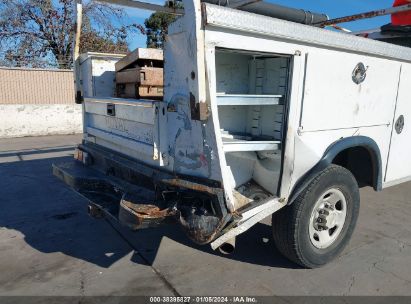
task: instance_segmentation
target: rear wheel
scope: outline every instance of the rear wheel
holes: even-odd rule
[[[357,221],[360,201],[358,185],[353,175],[345,168],[335,165],[331,165],[318,174],[318,175],[298,197],[292,204],[273,214],[272,223],[274,240],[278,249],[284,256],[303,267],[315,268],[326,264],[338,256],[349,242]]]

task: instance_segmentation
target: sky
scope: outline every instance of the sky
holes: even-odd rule
[[[387,8],[391,6],[394,0],[309,0],[264,0],[264,1],[291,7],[305,9],[314,12],[326,13],[330,18],[340,17],[369,11],[377,9]],[[390,16],[383,16],[381,17],[358,21],[339,25],[354,31],[360,30],[371,29],[379,27],[390,22]],[[150,16],[151,12],[142,10],[126,8],[128,16],[124,22],[129,23],[137,23],[142,24],[144,23],[144,19]],[[130,35],[128,39],[129,46],[131,50],[136,48],[145,46],[146,38],[141,34]],[[147,2],[163,5],[164,1],[162,0],[144,0]]]

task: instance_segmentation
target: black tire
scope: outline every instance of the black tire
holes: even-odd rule
[[[277,248],[288,259],[306,268],[315,268],[323,266],[339,256],[348,243],[354,230],[359,213],[360,201],[359,191],[357,181],[350,171],[342,167],[334,165],[331,165],[320,172],[295,200],[292,204],[273,214],[272,219],[273,238]],[[345,222],[340,233],[333,243],[326,248],[320,249],[313,245],[309,233],[310,218],[315,204],[322,194],[329,189],[333,189],[336,188],[342,192],[346,201],[346,212]]]

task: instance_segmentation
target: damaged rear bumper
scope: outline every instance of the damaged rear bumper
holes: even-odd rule
[[[77,160],[61,163],[53,164],[53,174],[89,201],[89,209],[91,214],[97,217],[103,214],[134,230],[157,226],[163,223],[177,223],[181,225],[192,240],[200,244],[206,244],[218,237],[231,218],[225,206],[223,190],[218,182],[203,180],[193,177],[189,179],[173,175],[145,165],[93,144],[79,145],[79,150],[76,154],[87,155],[87,165]]]

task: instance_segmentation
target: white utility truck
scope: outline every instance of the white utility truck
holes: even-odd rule
[[[166,223],[179,223],[193,241],[229,253],[235,248],[235,237],[272,214],[273,239],[280,252],[296,263],[309,268],[322,266],[340,254],[352,235],[358,217],[360,204],[359,187],[370,186],[378,191],[411,179],[411,50],[406,47],[321,28],[328,16],[286,8],[256,0],[184,0],[184,9],[165,7],[129,0],[105,0],[104,2],[169,12],[181,16],[169,27],[164,52],[164,101],[111,98],[89,98],[83,96],[77,68],[77,101],[84,106],[84,138],[75,153],[75,161],[54,165],[54,174],[90,201],[89,213],[96,217],[108,215],[134,230]]]

